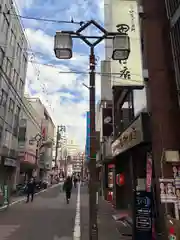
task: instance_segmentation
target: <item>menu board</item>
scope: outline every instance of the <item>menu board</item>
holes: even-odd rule
[[[136,203],[135,208],[136,212],[136,238],[134,239],[142,240],[146,239],[147,240],[151,240],[152,238],[152,195],[150,192],[142,191],[137,191],[136,194]]]

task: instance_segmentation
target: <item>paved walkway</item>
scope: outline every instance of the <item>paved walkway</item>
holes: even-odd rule
[[[99,239],[97,240],[118,240],[120,239],[120,235],[117,230],[116,228],[116,224],[112,217],[112,209],[111,205],[106,202],[106,201],[99,199],[98,214],[98,231]],[[87,191],[88,193],[87,187],[82,187],[81,190],[81,240],[88,240],[89,238],[89,231],[88,227],[89,223],[89,216],[88,201],[88,196]]]
[[[24,201],[14,204],[6,211],[0,212],[0,240],[73,240],[89,240],[89,233],[88,229],[89,223],[89,216],[88,218],[89,208],[88,204],[89,200],[87,186],[81,186],[79,195],[79,188],[73,189],[71,201],[69,205],[66,204],[64,192],[60,192],[60,186],[55,186],[35,196],[34,202],[26,204]],[[116,228],[116,224],[112,217],[112,209],[111,205],[100,199],[98,214],[98,226],[99,240],[117,240],[122,239]]]
[[[19,203],[12,206],[6,211],[0,212],[0,240],[41,240],[39,239],[48,240],[72,240],[74,228],[75,219],[76,211],[77,193],[77,189],[73,189],[72,197],[69,205],[66,204],[65,198],[65,194],[60,191],[59,186],[49,189],[45,192],[41,193],[35,197],[33,204],[31,202],[27,204],[24,202]]]

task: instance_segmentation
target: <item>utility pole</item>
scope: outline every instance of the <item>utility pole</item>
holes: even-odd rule
[[[90,64],[90,81],[89,85],[90,93],[90,102],[89,100],[90,106],[90,156],[90,161],[89,165],[90,171],[89,198],[89,207],[90,225],[89,232],[90,240],[97,240],[98,238],[97,216],[97,191],[98,193],[97,184],[96,163],[96,140],[95,119],[95,62],[94,47],[93,45],[90,49],[89,66]]]
[[[78,38],[82,40],[90,49],[90,55],[89,60],[90,70],[89,74],[90,78],[90,83],[88,88],[90,92],[90,157],[89,168],[90,172],[89,189],[89,240],[98,240],[97,211],[97,206],[98,184],[96,170],[96,142],[95,119],[95,59],[94,50],[97,45],[105,39],[113,39],[113,51],[112,58],[117,61],[121,60],[125,60],[129,57],[130,49],[130,42],[129,37],[126,33],[114,32],[109,32],[100,25],[94,20],[91,20],[86,23],[82,24],[78,30],[74,31],[65,31],[57,32],[55,36],[55,42],[54,49],[56,57],[60,59],[70,59],[72,56],[72,38]],[[83,35],[83,31],[87,28],[93,25],[104,34],[101,36],[89,36]],[[93,44],[88,38],[94,39]],[[122,46],[122,42],[124,43]]]
[[[55,153],[55,167],[57,167],[57,159],[58,155],[59,141],[61,138],[60,129],[62,128],[59,126],[57,126],[56,140]]]
[[[180,131],[179,127],[180,117],[178,102],[176,82],[175,79],[172,52],[170,41],[170,27],[166,11],[165,0],[143,0],[142,3],[143,6],[142,23],[144,38],[144,46],[147,58],[147,66],[149,74],[149,79],[148,86],[149,84],[150,102],[151,123],[152,135],[152,142],[153,160],[155,180],[155,202],[157,211],[156,222],[156,227],[157,239],[164,240],[168,239],[167,227],[166,220],[167,222],[165,204],[161,203],[160,192],[160,185],[159,180],[161,177],[168,178],[168,171],[172,171],[172,166],[162,162],[162,158],[165,151],[170,149],[175,150],[179,150],[179,143]],[[163,177],[163,170],[165,170]]]

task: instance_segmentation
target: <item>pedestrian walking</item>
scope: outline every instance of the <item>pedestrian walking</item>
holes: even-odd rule
[[[78,179],[77,180],[76,176],[74,176],[73,180],[74,184],[75,189],[76,188]]]
[[[33,202],[35,190],[36,184],[35,185],[35,181],[32,177],[27,184],[27,199],[26,203],[30,202],[29,201],[30,195],[31,197],[31,202]]]
[[[63,191],[64,190],[66,194],[66,199],[68,205],[71,197],[72,185],[72,181],[71,177],[68,176],[64,183],[63,187]]]

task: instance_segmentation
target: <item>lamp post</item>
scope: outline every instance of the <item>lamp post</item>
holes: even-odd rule
[[[89,74],[90,78],[89,84],[90,96],[90,149],[90,161],[89,168],[90,172],[89,191],[89,240],[98,240],[97,213],[97,204],[98,188],[98,184],[96,170],[96,142],[95,119],[95,57],[94,50],[97,45],[105,39],[113,39],[113,52],[112,56],[113,60],[124,60],[128,59],[130,51],[130,41],[129,37],[126,33],[120,32],[109,32],[96,22],[97,21],[92,20],[86,23],[80,27],[77,31],[67,31],[57,32],[55,36],[54,43],[54,50],[55,54],[58,59],[69,59],[73,56],[72,49],[73,44],[72,39],[74,38],[78,38],[88,45],[90,49],[89,64],[90,70]],[[92,25],[102,32],[102,36],[86,36],[81,33],[91,25]],[[87,39],[94,39],[93,43]]]
[[[44,142],[44,143],[42,142],[43,138],[43,136],[39,133],[37,133],[33,138],[29,140],[29,144],[32,145],[34,145],[34,142],[36,142],[36,166],[38,170],[38,159],[40,154],[39,153],[41,149],[45,146],[52,146],[52,144],[53,144],[51,140],[49,141]]]
[[[57,127],[57,132],[56,139],[55,154],[55,167],[57,167],[57,162],[58,158],[57,160],[58,156],[58,152],[60,140],[62,139],[62,134],[66,132],[66,127],[62,125],[58,126]]]

